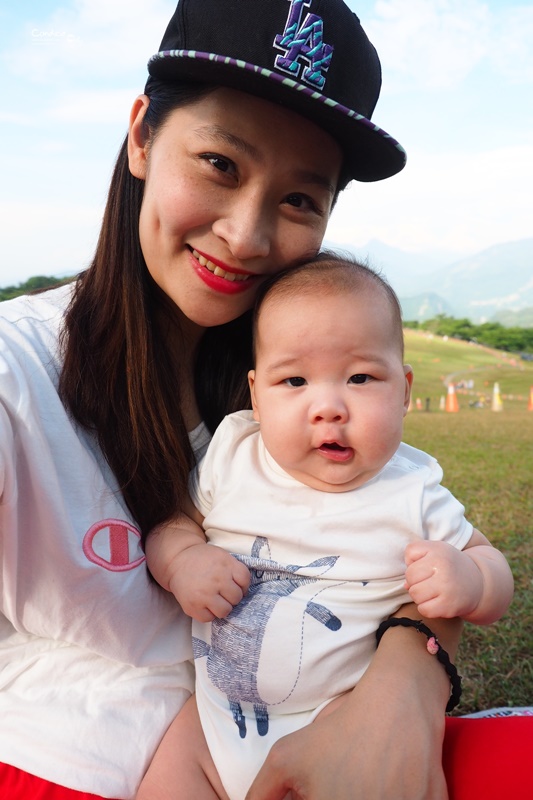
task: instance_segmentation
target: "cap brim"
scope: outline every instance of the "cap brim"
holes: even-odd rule
[[[164,81],[189,80],[213,83],[243,91],[283,105],[303,115],[326,130],[338,141],[346,155],[348,171],[353,179],[365,182],[382,180],[400,172],[406,162],[406,154],[400,144],[387,133],[365,117],[304,85],[273,71],[239,60],[214,54],[191,50],[162,51],[151,58],[147,66],[150,76]]]

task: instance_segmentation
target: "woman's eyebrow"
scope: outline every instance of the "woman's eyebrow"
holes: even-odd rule
[[[211,125],[207,125],[196,128],[194,132],[204,139],[217,139],[232,146],[239,151],[259,161],[261,160],[260,151],[244,139],[232,133],[221,126],[215,124]]]
[[[303,183],[314,185],[327,190],[332,195],[334,195],[336,191],[336,186],[324,175],[313,171],[302,169],[297,169],[295,172],[295,177]]]
[[[249,142],[241,137],[236,135],[219,125],[214,124],[197,127],[194,132],[204,139],[216,139],[235,148],[238,151],[249,156],[259,163],[261,163],[262,159],[260,151]],[[294,178],[299,181],[325,189],[333,196],[336,192],[336,188],[326,176],[312,170],[295,168]]]

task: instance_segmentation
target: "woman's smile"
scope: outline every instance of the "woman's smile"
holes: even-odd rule
[[[258,276],[243,270],[238,270],[200,253],[196,249],[192,249],[191,252],[195,262],[194,267],[198,275],[205,284],[215,291],[227,294],[236,294],[252,288],[252,284],[255,283]]]

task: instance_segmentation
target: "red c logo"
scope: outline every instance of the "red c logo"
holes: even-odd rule
[[[83,551],[88,560],[110,571],[118,572],[130,570],[136,568],[146,560],[141,545],[141,533],[129,523],[116,519],[107,519],[94,524],[85,534],[83,542]]]

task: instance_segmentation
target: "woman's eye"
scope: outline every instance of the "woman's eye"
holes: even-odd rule
[[[284,199],[287,204],[299,209],[307,209],[318,212],[318,208],[315,202],[308,196],[298,193],[294,193],[289,195]]]
[[[304,378],[300,377],[292,377],[284,380],[284,381],[287,385],[295,387],[299,387],[305,385],[306,381]]]
[[[350,377],[349,383],[356,384],[361,385],[359,384],[364,384],[368,382],[373,380],[372,376],[365,374],[355,374]]]
[[[233,174],[236,170],[234,163],[229,159],[219,155],[215,154],[206,154],[201,157],[207,161],[217,170],[223,173]]]

